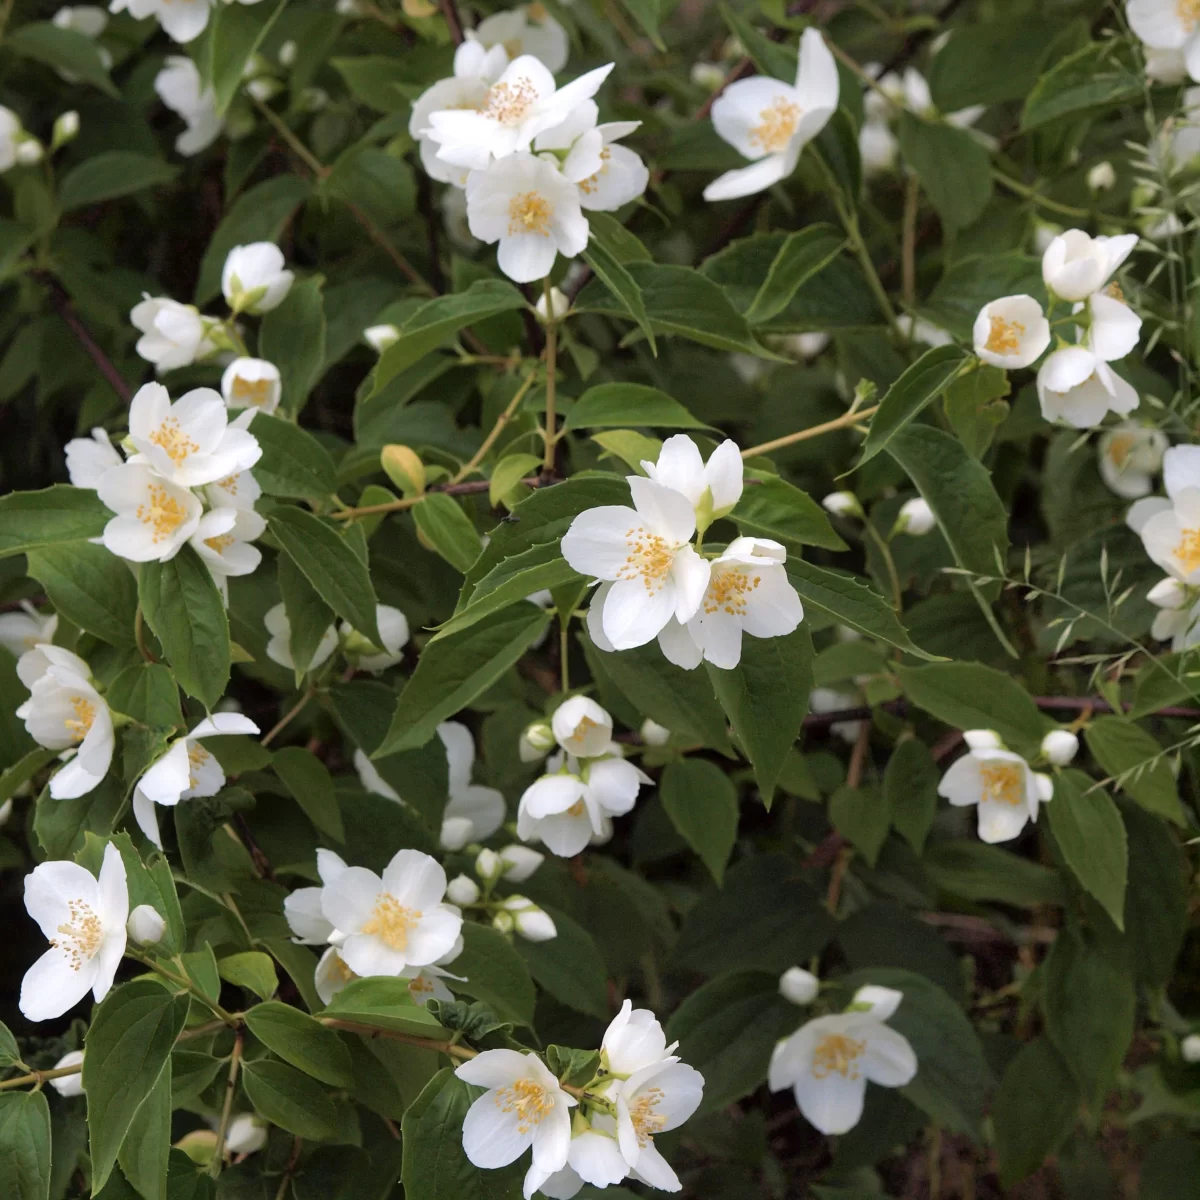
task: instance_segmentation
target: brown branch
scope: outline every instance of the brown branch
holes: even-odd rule
[[[456,46],[461,45],[465,39],[462,24],[454,0],[439,0],[439,6],[446,21],[452,40]]]
[[[81,346],[122,401],[127,404],[131,400],[134,389],[123,377],[107,355],[95,341],[80,317],[66,292],[55,278],[47,272],[38,270],[30,273],[47,289],[50,300],[58,315],[70,329]]]

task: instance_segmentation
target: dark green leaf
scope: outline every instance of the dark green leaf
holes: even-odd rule
[[[861,853],[870,866],[874,866],[887,835],[889,827],[889,811],[886,800],[877,788],[841,786],[829,799],[829,818],[835,829]]]
[[[947,841],[928,847],[922,859],[927,875],[938,887],[959,897],[973,901],[991,901],[1027,908],[1043,905],[1063,905],[1066,900],[1066,891],[1058,875],[1052,870],[1001,847],[973,841]]]
[[[434,1017],[414,1002],[407,980],[387,977],[373,977],[353,980],[335,996],[322,1015],[370,1028],[424,1037],[437,1037],[443,1030]]]
[[[125,669],[110,683],[106,691],[107,704],[116,712],[122,713],[147,726],[181,728],[183,723],[177,686],[170,671],[161,664],[139,662]]]
[[[247,951],[220,958],[217,964],[220,978],[236,986],[245,988],[264,1000],[268,1000],[277,990],[278,980],[271,956],[260,951]]]
[[[589,389],[577,400],[568,413],[564,425],[564,429],[648,427],[688,429],[706,429],[711,427],[693,417],[681,404],[657,388],[631,383],[605,383]]]
[[[736,839],[738,822],[738,800],[736,787],[720,768],[707,760],[691,758],[668,762],[660,781],[660,797],[664,808],[678,832],[700,857],[719,886],[722,882],[727,863]]]
[[[211,84],[218,114],[223,115],[243,84],[247,66],[286,4],[286,0],[252,5],[233,4],[217,7],[213,12],[205,43],[207,54],[205,66],[206,80]],[[278,362],[269,355],[264,355],[271,361]]]
[[[846,543],[834,530],[825,511],[805,492],[779,477],[751,471],[750,477],[758,482],[745,488],[741,498],[729,517],[745,533],[780,540],[790,547],[813,545],[832,550],[846,549]]]
[[[653,327],[648,316],[641,288],[627,268],[629,260],[620,258],[612,246],[603,236],[597,237],[594,233],[583,255],[586,262],[622,310],[620,314],[634,321],[648,341],[653,354],[657,355],[657,345]]]
[[[298,1009],[275,1001],[252,1006],[246,1013],[246,1023],[251,1033],[286,1062],[331,1086],[349,1088],[353,1085],[349,1055],[340,1037],[334,1032]]]
[[[992,1117],[1001,1181],[1005,1188],[1010,1188],[1040,1167],[1046,1158],[1057,1150],[1074,1126],[1081,1095],[1062,1058],[1045,1036],[1024,1045],[1006,1070],[995,1100]]]
[[[66,174],[61,183],[60,204],[65,212],[173,182],[179,170],[160,158],[130,151],[113,150],[89,158]]]
[[[518,938],[514,947],[538,985],[556,999],[579,1012],[601,1019],[609,1016],[607,974],[605,962],[591,933],[564,913],[546,905],[547,911],[556,923],[557,937],[547,942],[530,942]]]
[[[479,534],[464,510],[455,499],[442,493],[431,493],[424,496],[412,510],[413,517],[419,531],[437,553],[458,571],[465,573],[480,554],[481,544]]]
[[[323,762],[305,747],[283,747],[274,753],[272,767],[305,814],[319,832],[328,836],[340,843],[344,841],[343,821],[335,799],[333,779]]]
[[[926,120],[905,110],[900,117],[899,136],[901,151],[907,164],[916,173],[943,223],[951,230],[961,229],[974,223],[983,213],[991,198],[993,188],[990,157],[987,149],[969,132],[944,122]]]
[[[28,556],[28,573],[42,583],[51,602],[58,613],[87,632],[117,647],[131,647],[135,644],[134,621],[137,605],[137,582],[125,562],[100,545],[80,541],[31,551]]]
[[[320,1140],[333,1136],[337,1127],[337,1117],[334,1103],[320,1085],[303,1073],[284,1063],[267,1059],[245,1063],[242,1080],[246,1095],[255,1109],[264,1119],[302,1138]]]
[[[278,367],[282,377],[282,408],[293,414],[301,411],[324,366],[326,326],[321,277],[313,277],[294,284],[283,302],[264,316],[260,332],[259,349],[261,356]],[[237,9],[247,11],[244,5],[229,5],[223,11],[228,13]],[[260,429],[257,416],[253,431],[257,437]],[[259,479],[262,461],[255,468],[255,478]]]
[[[0,498],[0,558],[21,554],[66,542],[75,542],[100,536],[112,514],[102,503],[94,491],[58,484],[40,491],[30,492],[12,492]]]
[[[884,777],[884,799],[891,824],[919,855],[922,851],[936,812],[939,774],[929,750],[916,738],[909,738],[896,746],[889,758]]]
[[[258,414],[254,420],[253,433],[260,443],[264,453],[252,472],[266,495],[297,499],[324,500],[334,492],[336,487],[336,469],[328,451],[312,435],[291,422],[269,414]]]
[[[499,1018],[517,1025],[532,1026],[535,998],[535,991],[527,968],[510,940],[496,930],[473,922],[466,922],[462,930],[464,945],[462,955],[456,959],[454,973],[465,977],[462,983],[454,982],[455,989],[486,1003]]]
[[[49,1107],[44,1092],[0,1092],[0,1194],[11,1200],[50,1200],[51,1128]]]
[[[763,323],[778,315],[789,305],[799,288],[829,264],[845,247],[845,238],[830,225],[816,224],[788,235],[778,251],[760,288],[745,316],[750,325]]]
[[[1116,780],[1116,785],[1149,811],[1182,826],[1186,823],[1178,792],[1178,786],[1166,755],[1154,737],[1139,727],[1116,716],[1101,716],[1090,722],[1086,729],[1087,745],[1103,769]]]
[[[1134,64],[1129,45],[1120,39],[1108,39],[1093,42],[1059,62],[1040,78],[1027,97],[1021,119],[1022,130],[1028,132],[1065,117],[1078,118],[1102,110],[1141,102],[1145,85],[1143,77]]]
[[[168,1162],[171,1147],[172,1063],[169,1057],[153,1087],[138,1109],[121,1146],[118,1156],[120,1171],[143,1200],[167,1200]]]

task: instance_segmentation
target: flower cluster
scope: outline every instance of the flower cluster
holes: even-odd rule
[[[613,211],[641,196],[648,184],[648,171],[636,153],[620,144],[641,122],[599,123],[599,110],[593,99],[613,64],[589,72],[559,88],[553,74],[565,64],[565,34],[548,17],[540,22],[542,36],[533,36],[529,9],[489,17],[456,51],[453,76],[433,84],[414,103],[408,130],[418,145],[423,166],[431,178],[464,190],[469,233],[486,244],[498,244],[498,267],[514,281],[525,283],[548,277],[558,254],[571,259],[586,249],[590,231],[585,211]],[[500,22],[514,30],[512,39],[499,37]],[[509,47],[522,50],[510,62]]]
[[[344,620],[340,625],[330,622],[307,662],[297,662],[292,651],[290,621],[283,603],[279,603],[264,613],[264,624],[269,637],[265,653],[271,660],[301,676],[317,670],[339,649],[354,670],[378,674],[400,661],[410,638],[409,624],[404,613],[393,606],[378,604],[376,608],[376,623],[383,645],[378,647]]]
[[[685,434],[666,439],[657,462],[642,461],[644,475],[628,476],[633,506],[602,506],[577,515],[562,541],[563,556],[574,570],[600,583],[586,617],[589,635],[602,651],[636,648],[656,638],[664,655],[674,664],[692,670],[703,661],[730,670],[740,662],[743,633],[764,639],[793,633],[804,615],[801,603],[785,572],[786,548],[773,540],[738,536],[721,552],[706,556],[702,551],[703,536],[712,523],[732,511],[743,492],[742,460],[734,441],[723,441],[705,463],[696,444]]]
[[[469,1160],[479,1168],[496,1169],[509,1165],[530,1149],[533,1155],[522,1189],[527,1200],[537,1191],[556,1200],[569,1200],[587,1184],[602,1189],[628,1178],[664,1191],[680,1191],[680,1180],[654,1143],[657,1135],[679,1127],[696,1111],[703,1097],[704,1077],[673,1054],[660,1023],[648,1009],[633,1009],[628,999],[606,1030],[593,1076],[580,1086],[568,1086],[536,1054],[509,1049],[486,1050],[459,1066],[455,1073],[465,1082],[486,1089],[469,1110],[463,1126],[463,1146]]]
[[[1061,301],[1071,308],[1053,322],[1072,327],[1076,338],[1072,343],[1062,338],[1041,365],[1036,381],[1043,418],[1082,429],[1097,426],[1109,411],[1124,415],[1138,407],[1138,393],[1108,365],[1128,355],[1136,347],[1142,321],[1124,301],[1118,284],[1109,282],[1136,245],[1137,234],[1094,238],[1074,228],[1054,238],[1045,249],[1042,262],[1043,279],[1051,300],[1050,317]],[[974,350],[981,360],[1002,369],[1030,367],[1052,344],[1051,322],[1036,299],[1023,293],[990,302],[981,309],[974,324]]]

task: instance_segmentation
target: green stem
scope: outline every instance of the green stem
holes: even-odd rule
[[[543,280],[543,293],[546,303],[546,389],[545,430],[544,434],[545,444],[542,473],[547,476],[553,474],[556,443],[555,426],[557,343],[557,321],[553,312],[550,280],[548,276]]]
[[[326,174],[326,169],[320,161],[297,136],[280,116],[267,104],[262,101],[252,97],[255,105],[289,147],[309,168],[318,178]]]
[[[239,1025],[239,1018],[230,1013],[210,998],[185,974],[179,974],[162,965],[159,961],[126,948],[127,956],[135,959],[169,982],[185,990],[198,1000],[225,1024],[236,1029]]]
[[[864,524],[864,528],[883,558],[887,569],[894,607],[898,614],[902,609],[902,591],[899,577],[890,548],[871,521],[867,520]]]
[[[289,711],[283,715],[261,740],[261,745],[266,747],[299,715],[316,694],[316,686],[309,686]]]
[[[488,453],[505,426],[512,417],[532,385],[536,378],[536,370],[529,373],[506,408],[497,419],[493,427],[479,448],[469,461],[462,467],[450,481],[451,486],[460,483],[476,469]]]
[[[81,1073],[82,1063],[77,1065],[40,1071],[34,1070],[27,1074],[0,1081],[0,1090],[15,1088],[32,1083],[39,1089],[45,1081]]]
[[[223,1162],[225,1142],[231,1118],[238,1072],[241,1061],[243,1042],[243,1034],[239,1031],[235,1039],[231,1057],[220,1121],[218,1129],[212,1158],[209,1165],[209,1174],[214,1177],[219,1175]]]

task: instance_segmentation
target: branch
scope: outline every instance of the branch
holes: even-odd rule
[[[38,270],[30,273],[47,289],[51,303],[59,316],[70,329],[81,346],[122,401],[128,405],[132,397],[134,388],[126,381],[106,354],[95,341],[75,309],[68,295],[56,279],[47,272]]]
[[[452,40],[456,46],[461,45],[465,39],[461,21],[454,0],[439,0],[439,6],[446,21]]]

